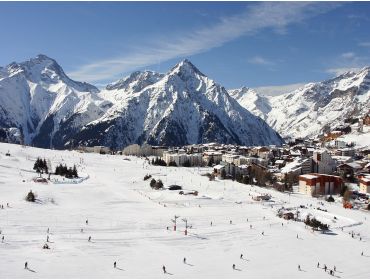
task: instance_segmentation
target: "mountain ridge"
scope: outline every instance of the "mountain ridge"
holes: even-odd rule
[[[262,120],[251,113],[230,97],[226,89],[207,77],[188,60],[184,60],[178,63],[165,74],[150,71],[136,72],[113,83],[100,90],[92,85],[75,81],[69,78],[56,61],[43,54],[22,63],[12,63],[1,70],[0,85],[0,128],[9,136],[11,131],[19,137],[21,142],[41,147],[49,147],[62,148],[79,145],[105,145],[118,148],[134,143],[146,143],[166,145],[178,145],[217,141],[228,143],[255,145],[282,144],[282,138]]]
[[[370,93],[370,67],[365,67],[356,72],[350,71],[336,77],[321,82],[309,83],[297,89],[278,96],[267,96],[261,95],[253,90],[241,94],[241,89],[231,90],[230,94],[245,108],[264,119],[268,124],[286,138],[298,138],[313,137],[323,133],[327,132],[330,127],[335,127],[343,124],[346,118],[357,117],[369,113],[370,109],[369,105]]]

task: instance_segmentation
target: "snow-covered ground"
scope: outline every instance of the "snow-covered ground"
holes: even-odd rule
[[[296,193],[290,195],[229,181],[208,181],[207,177],[199,175],[208,169],[161,167],[147,165],[142,159],[129,157],[92,154],[83,154],[73,151],[53,151],[0,143],[0,204],[4,204],[4,209],[0,209],[0,229],[5,240],[0,245],[0,278],[331,278],[367,278],[370,274],[370,214],[364,211],[343,209],[340,204],[330,204]],[[58,163],[76,164],[80,174],[89,178],[78,184],[42,184],[31,181],[37,175],[31,170],[37,156],[51,160],[54,169]],[[312,209],[301,209],[302,216],[310,212],[323,221],[330,224],[332,231],[327,234],[309,231],[303,223],[282,220],[276,216],[277,208],[312,204]],[[176,184],[184,186],[185,190],[198,190],[199,196],[179,195],[177,191],[154,191],[149,186],[149,181],[142,181],[145,174],[151,174],[156,179],[162,179],[165,185]],[[252,196],[259,193],[271,193],[273,202],[263,203],[252,200]],[[39,201],[35,203],[26,202],[24,198],[30,189],[37,193]],[[336,266],[337,271],[333,277],[322,268],[325,263],[330,269]],[[184,236],[185,225],[181,218],[187,218],[191,227],[188,235]],[[178,230],[173,232],[171,219],[178,214]],[[50,250],[43,249],[49,228]],[[163,274],[162,265],[166,266],[168,274]],[[316,207],[325,208],[328,212],[319,211]],[[23,268],[27,260],[29,271]],[[113,261],[117,261],[117,269],[113,268]],[[349,234],[352,230],[355,234],[354,238]],[[4,156],[9,150],[11,157]],[[182,263],[185,256],[188,263]],[[316,268],[319,261],[321,268]],[[93,239],[88,242],[89,235]],[[234,263],[237,269],[232,269]]]
[[[354,145],[358,148],[370,148],[370,126],[364,126],[363,131],[364,132],[357,132],[355,131],[349,134],[344,135],[338,138],[337,140],[339,140],[343,141],[347,143],[354,143]]]

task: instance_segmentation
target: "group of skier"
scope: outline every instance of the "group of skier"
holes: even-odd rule
[[[4,209],[4,205],[2,203],[0,206],[0,209]],[[7,203],[6,206],[7,207],[9,208],[9,206],[10,208],[9,203]]]
[[[334,265],[333,269],[328,269],[328,268],[326,264],[325,263],[323,268],[325,272],[329,271],[329,274],[333,276],[334,276],[334,272],[336,272],[336,266]],[[320,264],[318,261],[317,266],[317,268],[320,268]]]

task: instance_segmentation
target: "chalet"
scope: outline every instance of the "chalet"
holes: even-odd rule
[[[275,166],[279,168],[281,168],[285,166],[285,160],[281,159],[279,159],[275,161]]]
[[[363,121],[363,125],[365,125],[370,126],[370,114],[368,114],[361,120]]]
[[[350,180],[354,178],[354,174],[358,171],[362,169],[362,167],[360,164],[353,162],[349,162],[351,163],[344,163],[337,166],[337,171],[343,179],[344,178],[348,179]]]
[[[360,178],[359,182],[360,190],[361,193],[370,193],[370,176],[368,177],[364,177]]]
[[[290,212],[289,212],[282,214],[282,218],[286,220],[293,220],[294,218],[294,213]]]
[[[216,164],[213,168],[214,172],[216,176],[220,177],[221,175],[222,170],[225,170],[225,165],[219,164],[217,166]]]

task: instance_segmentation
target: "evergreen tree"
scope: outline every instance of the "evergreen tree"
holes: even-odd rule
[[[168,165],[168,166],[177,167],[177,165],[175,161],[170,161]]]
[[[72,174],[74,178],[78,178],[78,175],[76,166],[74,164]]]
[[[150,182],[150,187],[153,188],[154,188],[155,184],[156,184],[156,180],[153,178]]]
[[[221,179],[225,179],[226,177],[226,172],[224,168],[221,169],[221,173],[220,176],[221,174]]]
[[[155,189],[159,189],[163,188],[163,183],[159,178],[155,185]]]
[[[27,194],[26,199],[27,201],[31,202],[35,202],[36,198],[36,196],[32,191],[31,189],[30,192]]]
[[[34,170],[38,173],[42,172],[41,171],[40,163],[40,159],[38,157],[34,164],[33,169]]]

